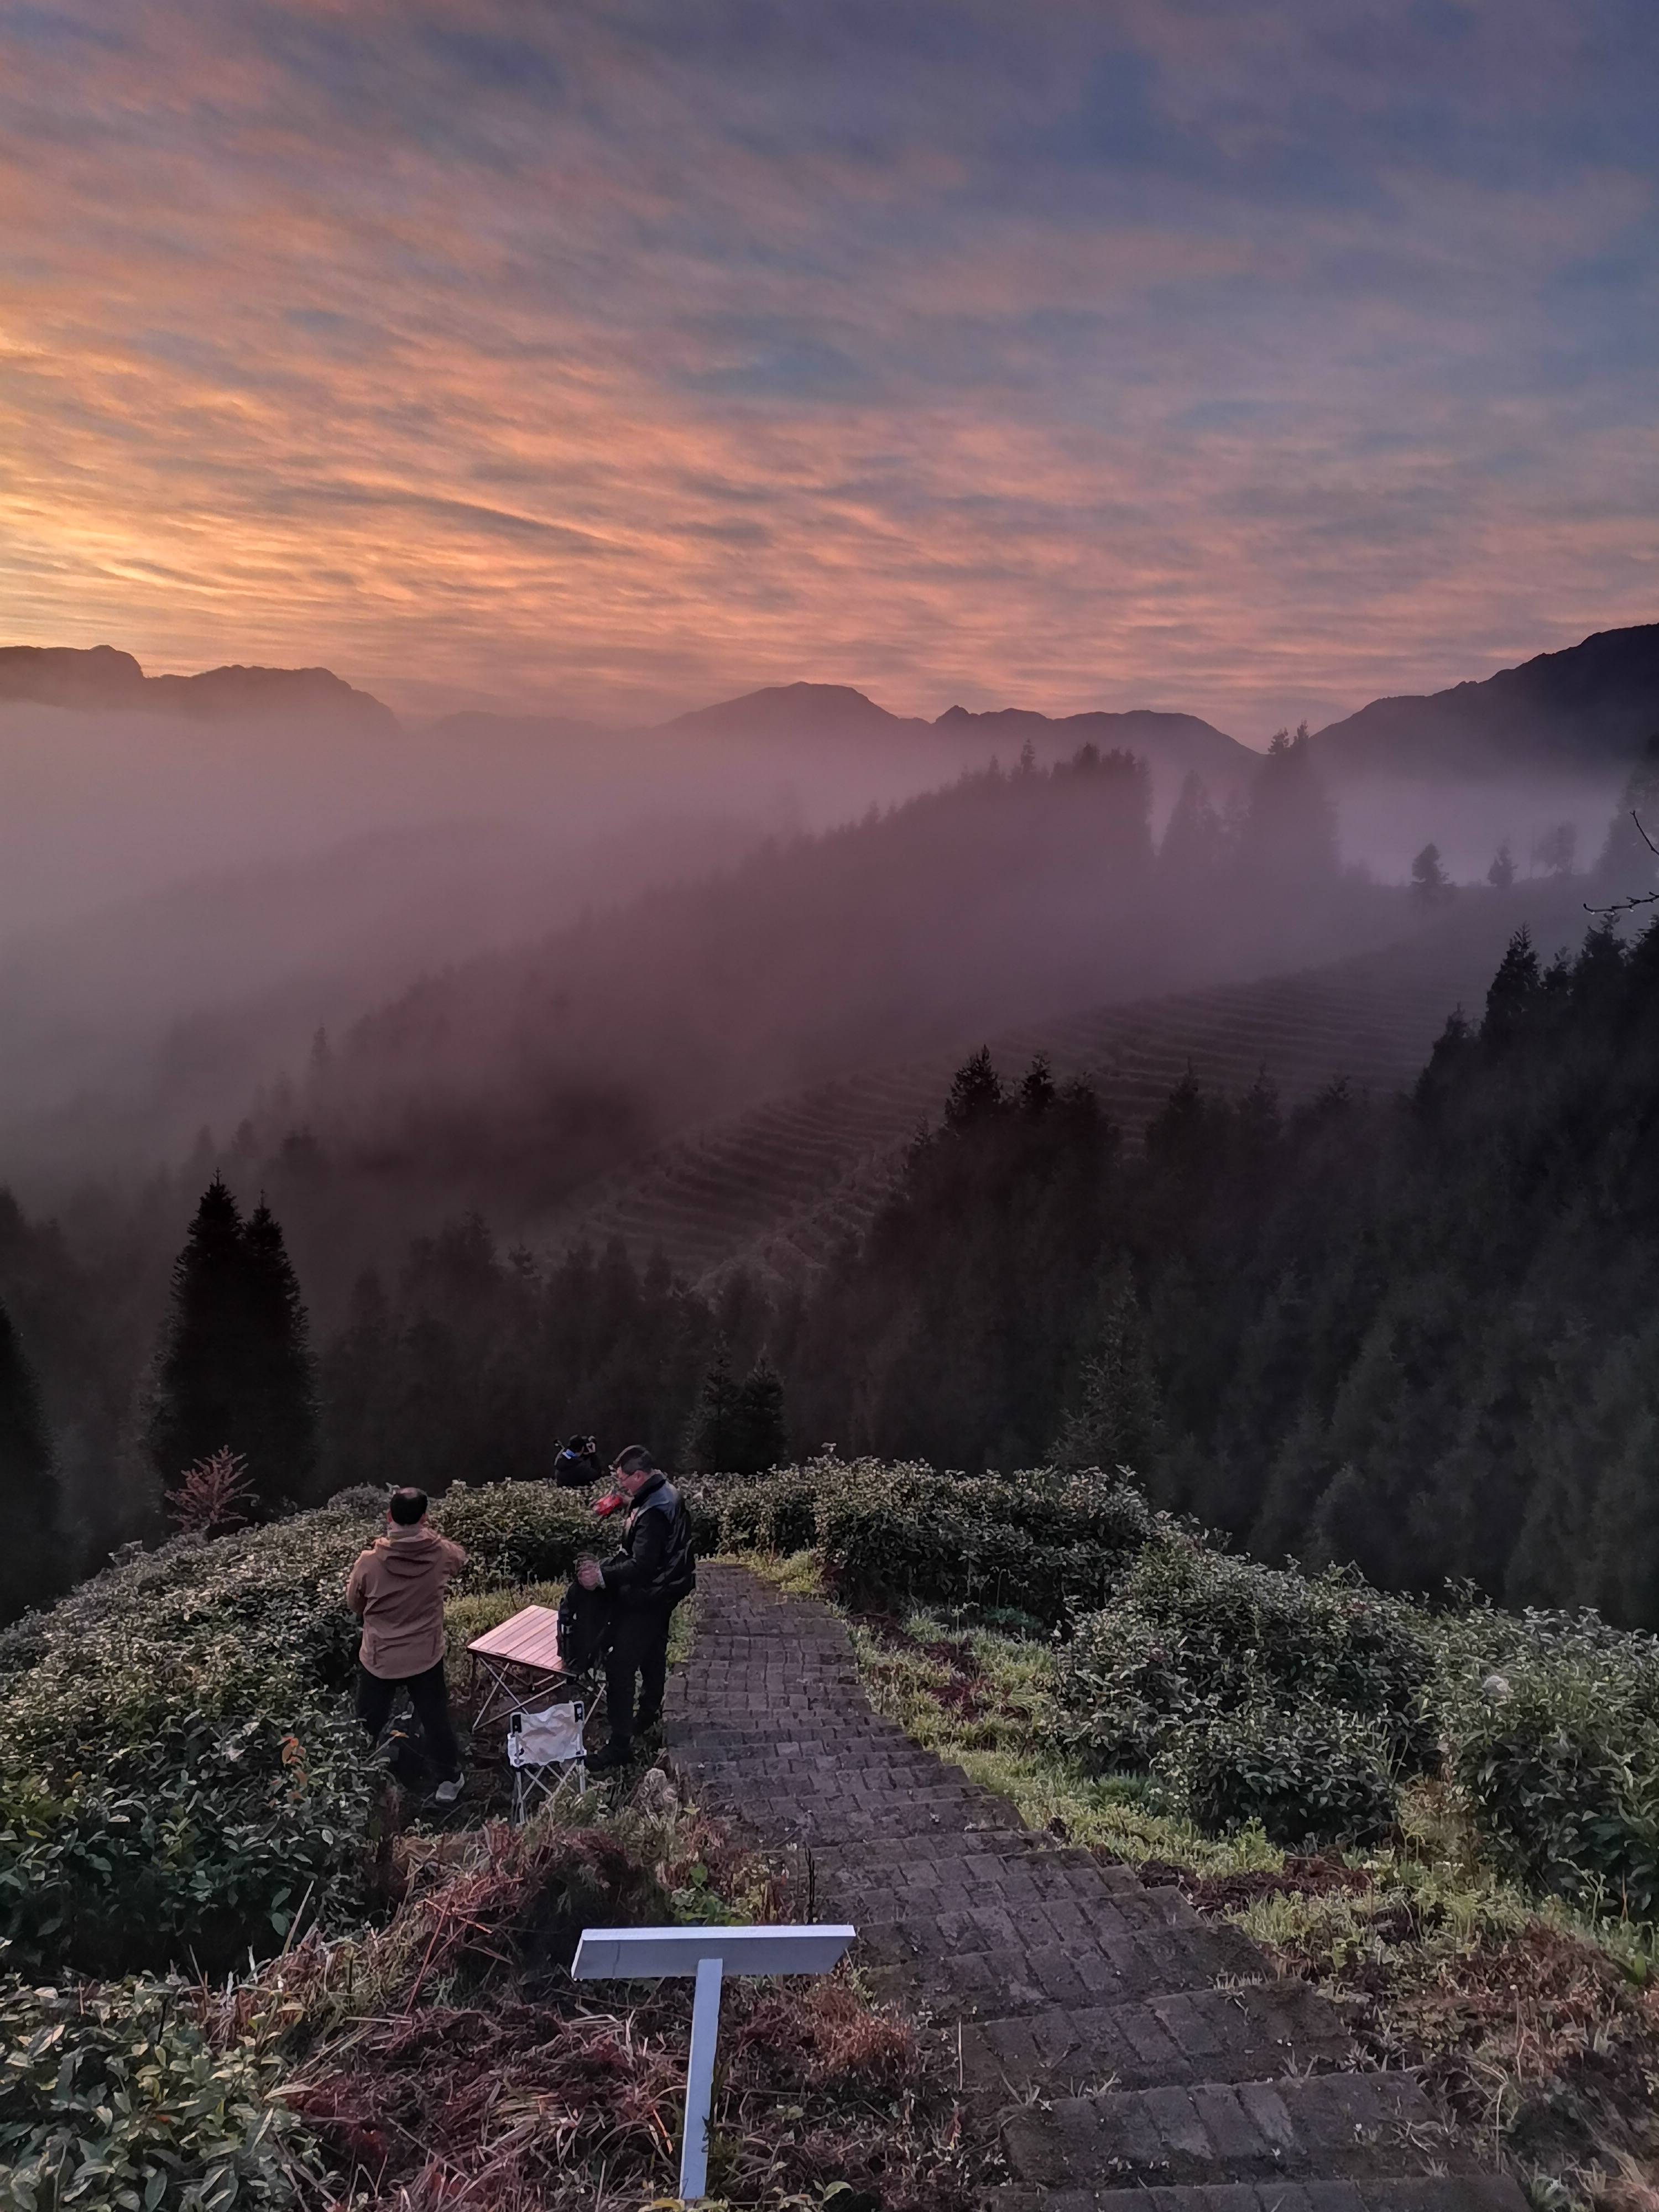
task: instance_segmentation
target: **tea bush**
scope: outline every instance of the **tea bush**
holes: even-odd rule
[[[1352,1715],[1380,1735],[1392,1765],[1420,1772],[1435,1759],[1437,1732],[1435,1656],[1419,1613],[1337,1573],[1312,1577],[1222,1553],[1188,1536],[1146,1551],[1126,1574],[1113,1605],[1085,1620],[1061,1656],[1057,1680],[1058,1732],[1067,1746],[1096,1766],[1150,1767],[1170,1730],[1202,1705],[1223,1714],[1275,1708],[1291,1713],[1307,1705]]]
[[[278,2208],[295,2203],[295,2167],[311,2164],[311,2141],[291,2113],[270,2096],[278,2068],[245,2044],[216,2051],[190,2014],[187,1992],[173,1984],[136,1981],[71,1995],[9,1978],[0,1986],[0,2169],[6,2175],[4,2202],[20,2212],[55,2212],[73,2206],[131,2206],[149,2212],[220,2212],[228,2207]]]
[[[817,1539],[817,1503],[824,1482],[817,1469],[835,1462],[819,1462],[815,1468],[784,1469],[769,1475],[699,1481],[690,1497],[696,1539],[705,1550],[741,1551],[753,1549],[789,1553],[811,1547]]]
[[[860,1603],[915,1602],[1018,1610],[1053,1626],[1107,1599],[1134,1557],[1168,1540],[1173,1525],[1121,1477],[1042,1470],[972,1477],[939,1473],[925,1465],[819,1462],[807,1472],[817,1477],[817,1538],[826,1578],[837,1594]]]
[[[1165,1802],[1208,1833],[1226,1834],[1257,1823],[1272,1842],[1288,1848],[1332,1844],[1370,1844],[1383,1838],[1395,1825],[1399,1795],[1385,1733],[1374,1723],[1314,1700],[1292,1705],[1257,1705],[1209,1714],[1171,1729],[1160,1748],[1158,1769]]]
[[[107,1976],[178,1964],[216,1972],[246,1954],[280,1945],[307,1888],[325,1915],[356,1911],[370,1790],[361,1747],[342,1692],[350,1680],[356,1629],[340,1599],[346,1569],[372,1529],[356,1514],[329,1510],[210,1543],[185,1540],[98,1577],[32,1625],[37,1656],[0,1682],[0,1926],[12,1964],[49,1975],[64,1966]]]
[[[505,1482],[472,1488],[459,1484],[433,1505],[433,1524],[467,1550],[470,1562],[459,1587],[469,1589],[569,1579],[580,1555],[614,1548],[603,1523],[596,1522],[590,1500],[583,1494],[546,1483]]]
[[[1498,1865],[1522,1881],[1580,1904],[1647,1919],[1659,1916],[1659,1643],[1651,1637],[1609,1630],[1595,1617],[1528,1614],[1516,1620],[1482,1607],[1445,1628],[1449,1764],[1472,1821]]]

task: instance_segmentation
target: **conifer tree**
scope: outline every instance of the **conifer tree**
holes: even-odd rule
[[[315,1460],[314,1382],[297,1288],[277,1225],[263,1204],[247,1224],[223,1179],[216,1174],[204,1194],[173,1270],[169,1322],[146,1431],[149,1455],[165,1486],[172,1486],[185,1468],[226,1448],[243,1455],[258,1495],[267,1506],[301,1493]]]
[[[1339,860],[1335,811],[1316,768],[1305,724],[1293,736],[1283,730],[1277,732],[1254,776],[1241,839],[1241,858],[1249,871],[1264,881],[1291,888],[1336,875]]]
[[[9,1620],[53,1591],[60,1584],[58,1502],[51,1446],[33,1373],[4,1307],[0,1305],[0,1523],[5,1530],[5,1550],[0,1557],[0,1620]]]
[[[1084,1367],[1077,1403],[1066,1416],[1052,1451],[1055,1463],[1067,1469],[1127,1467],[1143,1473],[1157,1457],[1161,1445],[1163,1425],[1160,1395],[1148,1354],[1139,1303],[1127,1263],[1120,1263],[1108,1285],[1095,1351]]]
[[[1492,889],[1505,893],[1512,888],[1516,876],[1516,865],[1508,840],[1502,842],[1487,871],[1486,880]]]
[[[305,1497],[317,1462],[317,1377],[308,1341],[307,1318],[279,1224],[263,1199],[245,1225],[244,1254],[249,1314],[251,1480],[269,1496]]]
[[[1202,778],[1194,770],[1188,772],[1158,848],[1159,866],[1166,873],[1188,882],[1200,882],[1214,872],[1226,855],[1227,836]]]
[[[741,1390],[732,1372],[726,1347],[723,1340],[717,1341],[686,1436],[684,1455],[689,1468],[700,1472],[721,1473],[738,1471],[733,1462],[741,1441]]]
[[[789,1454],[782,1380],[763,1354],[750,1371],[738,1391],[735,1413],[737,1440],[733,1458],[733,1472],[761,1474],[787,1461]]]
[[[1413,897],[1419,904],[1431,905],[1443,902],[1450,893],[1453,887],[1444,868],[1437,846],[1431,842],[1415,856],[1411,866],[1411,886]]]

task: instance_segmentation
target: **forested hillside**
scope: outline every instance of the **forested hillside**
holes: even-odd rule
[[[1083,749],[1071,762],[989,771],[836,831],[776,844],[703,884],[657,888],[641,878],[634,904],[511,953],[483,957],[433,978],[360,1025],[295,1087],[256,1104],[239,1139],[245,1158],[290,1182],[295,1243],[344,1294],[353,1267],[324,1246],[381,1242],[386,1219],[424,1227],[471,1204],[515,1234],[566,1200],[586,1180],[647,1151],[653,1141],[786,1089],[927,1052],[953,1054],[1012,1022],[1229,976],[1261,975],[1396,937],[1419,912],[1404,893],[1339,870],[1334,820],[1300,744],[1287,739],[1262,763],[1249,807],[1219,814],[1194,779],[1156,849],[1150,832],[1146,770],[1132,755]],[[281,1149],[301,1128],[309,1144],[299,1175]]]
[[[969,1466],[1031,1464],[1056,1448],[1073,1464],[1133,1464],[1160,1502],[1198,1513],[1267,1557],[1356,1564],[1383,1585],[1430,1589],[1468,1577],[1508,1603],[1592,1603],[1626,1623],[1659,1620],[1659,927],[1627,948],[1598,924],[1577,957],[1543,966],[1523,933],[1502,961],[1477,1024],[1453,1018],[1407,1098],[1366,1102],[1339,1085],[1286,1116],[1266,1085],[1229,1098],[1183,1080],[1132,1150],[1085,1088],[1055,1089],[1040,1065],[1012,1091],[981,1060],[958,1074],[941,1129],[915,1148],[902,1188],[799,1318],[783,1360],[801,1433]]]

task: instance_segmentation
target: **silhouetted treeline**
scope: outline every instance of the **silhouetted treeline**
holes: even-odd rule
[[[1430,1589],[1468,1577],[1510,1603],[1593,1603],[1624,1623],[1659,1624],[1659,926],[1629,950],[1599,926],[1577,957],[1543,967],[1522,933],[1496,974],[1480,1023],[1451,1022],[1409,1099],[1364,1102],[1340,1085],[1287,1115],[1265,1084],[1231,1100],[1183,1082],[1133,1148],[1123,1144],[1085,1092],[1051,1090],[1039,1067],[1011,1091],[981,1061],[959,1075],[943,1127],[914,1151],[904,1183],[860,1249],[847,1255],[797,1326],[785,1367],[799,1420],[854,1448],[1007,1467],[1121,1443],[1158,1499],[1225,1528],[1263,1556],[1356,1563],[1382,1584]]]

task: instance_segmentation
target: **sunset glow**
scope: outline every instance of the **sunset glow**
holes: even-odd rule
[[[1659,246],[1652,100],[1659,19],[1646,0],[1457,0],[992,4],[514,4],[514,1],[59,0],[0,15],[0,591],[5,642],[125,646],[154,671],[233,659],[327,665],[411,713],[470,702],[641,719],[799,677],[858,684],[900,712],[992,704],[1182,707],[1257,742],[1278,722],[1328,720],[1376,694],[1435,687],[1659,611]]]

